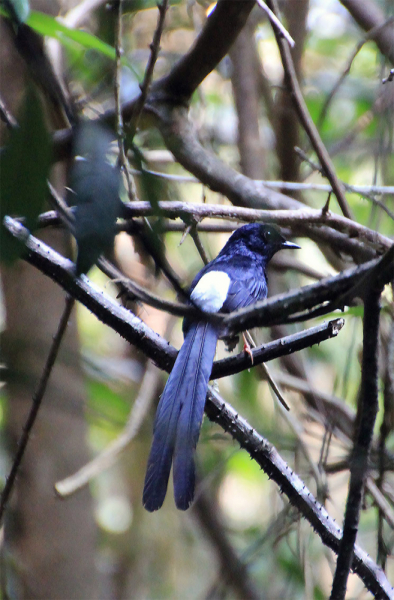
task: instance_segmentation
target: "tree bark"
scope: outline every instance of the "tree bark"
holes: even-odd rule
[[[88,460],[84,414],[85,397],[82,374],[79,363],[79,347],[75,319],[72,319],[62,344],[58,360],[51,375],[46,393],[22,463],[5,517],[5,554],[3,578],[9,597],[65,599],[98,598],[97,576],[94,561],[96,527],[94,521],[92,500],[88,490],[69,501],[63,503],[55,497],[53,483],[74,471]],[[6,431],[12,460],[45,362],[65,304],[64,292],[30,265],[21,261],[1,271],[6,311],[6,331],[2,337],[2,347],[9,374],[7,390],[8,406],[6,422]],[[2,69],[1,94],[9,110],[16,116],[18,103],[22,95],[25,76],[24,66],[13,45],[12,41],[2,27],[0,57]],[[50,245],[55,244],[63,254],[68,252],[70,246],[62,232],[45,232],[45,238]],[[57,173],[62,178],[62,169],[58,167]]]

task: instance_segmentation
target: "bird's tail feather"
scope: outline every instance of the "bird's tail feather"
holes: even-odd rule
[[[216,329],[208,323],[198,322],[190,325],[160,400],[155,419],[153,441],[148,462],[143,495],[143,504],[148,511],[158,510],[162,506],[166,493],[173,455],[175,450],[174,475],[175,498],[178,508],[186,509],[190,505],[194,491],[194,451],[197,443],[204,409],[206,392],[216,347],[217,337]]]
[[[182,398],[182,404],[177,425],[173,464],[173,472],[175,503],[178,509],[186,510],[193,501],[195,485],[195,470],[194,455],[199,436],[204,410],[207,388],[212,368],[218,336],[217,330],[212,324],[200,322],[194,326],[196,330],[195,340],[189,358],[181,392]]]

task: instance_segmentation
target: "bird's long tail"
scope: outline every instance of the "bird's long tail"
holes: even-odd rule
[[[154,424],[154,435],[147,468],[143,497],[143,504],[148,511],[155,511],[162,506],[166,494],[171,465],[173,459],[174,494],[177,508],[185,510],[189,507],[194,497],[195,477],[194,455],[199,435],[204,410],[207,388],[213,363],[218,335],[216,327],[210,323],[197,322],[190,325],[159,403]]]

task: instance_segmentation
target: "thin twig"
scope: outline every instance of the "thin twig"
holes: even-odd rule
[[[168,6],[168,0],[162,0],[162,2],[157,4],[159,14],[156,28],[150,48],[150,54],[143,81],[141,85],[140,84],[141,93],[135,105],[130,123],[128,129],[128,139],[130,144],[133,139],[137,130],[140,117],[144,107],[152,80],[154,69],[160,50],[160,42],[164,27],[165,18]]]
[[[119,0],[116,7],[117,14],[116,25],[115,47],[116,53],[116,64],[115,77],[114,92],[116,112],[118,145],[119,152],[118,161],[126,180],[129,199],[133,201],[138,199],[136,189],[130,170],[130,166],[124,146],[125,135],[121,102],[121,74],[123,50],[122,45],[122,12],[123,0]]]
[[[281,181],[269,180],[261,180],[255,179],[256,182],[273,189],[285,189],[291,191],[315,191],[328,192],[332,191],[332,187],[327,184],[320,184],[300,182]],[[202,185],[200,180],[193,176],[189,175],[179,175],[168,173],[155,171],[147,169],[143,173],[137,169],[131,169],[131,174],[140,176],[146,173],[153,176],[178,183],[193,183]],[[354,193],[361,194],[394,195],[394,186],[362,185],[351,185],[351,189]],[[316,170],[319,170],[316,165]]]
[[[341,181],[341,184],[344,186],[345,190],[351,193],[357,193],[363,197],[371,201],[375,205],[380,207],[390,218],[394,220],[394,213],[382,202],[376,199],[372,194],[377,192],[368,192],[367,186],[363,186],[366,188],[363,192],[359,187],[357,191],[356,186],[353,186]],[[299,157],[309,165],[313,170],[318,171],[324,178],[326,175],[323,168],[319,165],[310,159],[302,149],[298,147],[293,148]],[[380,186],[370,186],[370,190],[375,190]],[[331,194],[332,189],[330,186],[326,186]],[[391,194],[391,191],[388,192]]]
[[[394,79],[394,69],[391,69],[389,75],[386,77],[382,79],[382,84],[384,84],[388,82],[392,82]],[[392,17],[391,21],[393,19]]]
[[[56,493],[63,498],[68,497],[84,487],[95,477],[113,465],[121,454],[131,443],[136,436],[148,412],[157,389],[161,373],[151,362],[148,366],[141,384],[138,396],[134,403],[125,427],[121,434],[105,448],[105,450],[71,476],[56,483],[55,486]]]
[[[358,44],[357,44],[348,61],[345,68],[325,100],[317,122],[318,129],[321,130],[323,125],[330,105],[334,97],[348,74],[357,55],[366,43],[370,40],[374,38],[376,34],[380,32],[380,30],[394,21],[394,17],[390,17],[387,21],[372,28]],[[385,84],[385,81],[381,82]]]
[[[353,450],[349,487],[342,538],[340,545],[330,599],[335,600],[343,600],[346,594],[347,582],[353,560],[354,548],[357,534],[364,486],[368,468],[368,460],[373,437],[373,430],[378,409],[378,358],[380,295],[382,290],[373,279],[372,284],[365,297],[363,336],[363,351],[362,368],[360,420],[356,441]]]
[[[33,427],[47,387],[48,381],[55,363],[62,339],[66,330],[71,313],[75,302],[74,298],[68,295],[66,298],[65,308],[59,324],[58,329],[54,337],[48,357],[37,389],[32,398],[32,405],[28,416],[23,428],[22,434],[18,443],[18,448],[0,500],[0,522],[2,521],[3,515],[12,491],[19,468],[25,452],[31,432]]]
[[[209,263],[209,258],[206,252],[199,235],[197,229],[197,222],[195,222],[191,227],[190,234],[194,242],[197,249],[202,260],[205,265]]]
[[[266,4],[263,0],[257,0],[257,3],[260,7],[267,15],[271,23],[280,31],[283,36],[289,43],[291,47],[295,47],[295,42],[289,33],[275,14]]]
[[[188,315],[192,316],[196,313],[192,306],[176,302],[172,302],[162,298],[124,275],[118,268],[105,258],[99,258],[98,265],[101,271],[105,274],[115,283],[120,286],[121,290],[118,296],[125,296],[134,301],[137,300],[155,308],[165,311],[172,315],[182,317]]]
[[[286,410],[286,411],[290,411],[290,408],[285,399],[279,387],[272,376],[269,369],[265,363],[261,363],[260,367],[264,377],[268,382],[275,396]],[[256,349],[257,345],[253,337],[247,329],[244,333],[246,339],[251,348]],[[253,353],[250,354],[253,356]]]
[[[348,219],[353,219],[352,213],[348,205],[344,192],[343,187],[337,176],[330,157],[321,139],[318,131],[311,117],[301,91],[295,70],[289,46],[279,30],[274,25],[274,30],[280,52],[285,73],[285,80],[300,120],[322,165],[343,213]],[[268,0],[268,4],[275,14],[277,11],[277,4],[276,0]]]

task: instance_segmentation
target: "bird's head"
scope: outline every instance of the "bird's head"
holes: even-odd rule
[[[251,223],[241,227],[234,232],[228,241],[224,249],[231,247],[235,252],[239,251],[242,252],[245,248],[250,251],[258,254],[264,257],[268,262],[276,252],[282,249],[289,248],[297,249],[301,247],[294,243],[287,241],[277,229],[273,226],[259,223]]]

